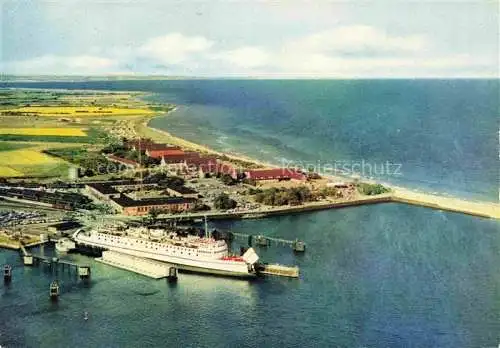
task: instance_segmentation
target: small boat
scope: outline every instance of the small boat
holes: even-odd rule
[[[67,238],[60,238],[56,243],[55,248],[58,252],[62,253],[66,253],[71,251],[75,249],[76,247],[75,243],[71,240]]]

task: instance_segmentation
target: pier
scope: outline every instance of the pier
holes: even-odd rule
[[[177,269],[172,265],[162,262],[143,258],[112,251],[104,251],[101,258],[97,258],[96,261],[118,268],[126,270],[149,277],[155,279],[167,278],[172,281],[177,279]]]
[[[247,240],[249,246],[253,246],[252,245],[255,240],[256,245],[263,247],[271,246],[274,242],[275,245],[282,245],[289,246],[296,252],[305,252],[306,245],[304,242],[297,239],[293,240],[287,240],[282,238],[274,237],[270,237],[262,235],[255,235],[257,236],[246,234],[233,232],[229,231],[228,233],[234,236]]]
[[[260,274],[267,275],[283,276],[286,277],[298,278],[300,272],[298,266],[288,266],[277,264],[259,264],[257,269]]]
[[[63,271],[67,270],[70,274],[73,270],[73,273],[78,275],[82,279],[89,279],[91,274],[91,270],[90,266],[86,265],[79,265],[70,261],[62,260],[56,257],[51,257],[40,255],[35,255],[30,253],[26,250],[25,246],[21,244],[20,247],[20,253],[23,259],[23,264],[26,266],[34,266],[41,265],[47,268],[52,272],[55,271],[56,273],[60,267]]]

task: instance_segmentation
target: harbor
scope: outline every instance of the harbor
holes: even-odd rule
[[[276,264],[262,263],[252,247],[267,248],[273,246],[289,246],[295,253],[304,253],[306,247],[305,243],[297,239],[290,240],[262,235],[250,235],[234,232],[217,230],[209,231],[207,221],[205,217],[204,237],[198,237],[195,231],[192,236],[184,235],[184,230],[178,230],[181,235],[176,237],[177,233],[167,234],[166,230],[155,228],[149,229],[144,227],[136,228],[129,228],[126,232],[105,228],[106,234],[97,234],[98,239],[89,239],[83,235],[91,236],[94,232],[85,234],[79,229],[69,238],[63,237],[51,238],[50,234],[30,235],[25,235],[18,239],[10,239],[8,245],[10,249],[18,250],[24,266],[33,267],[40,267],[53,273],[65,272],[76,275],[81,279],[90,279],[91,270],[90,266],[78,264],[55,256],[48,256],[44,254],[45,244],[54,245],[56,251],[64,256],[67,252],[80,251],[82,247],[94,249],[93,254],[101,254],[95,260],[100,263],[132,272],[154,279],[166,278],[170,282],[177,281],[177,270],[199,273],[208,273],[225,276],[251,277],[272,275],[299,278],[299,267]],[[215,246],[219,247],[224,245],[226,251],[215,257],[218,261],[212,266],[209,259],[185,263],[173,255],[169,258],[159,257],[159,251],[154,252],[150,249],[158,248],[166,250],[168,245],[173,248],[183,243],[189,247],[194,246],[198,240],[211,243]],[[234,239],[239,239],[245,247],[241,246],[239,256],[231,253],[230,249]],[[136,252],[130,253],[121,247],[121,243],[129,246],[135,243]],[[96,244],[97,240],[103,238],[110,243],[116,243],[115,247]],[[134,235],[133,239],[125,238],[122,243],[118,234]],[[34,253],[28,249],[39,246],[39,253]],[[193,257],[204,250],[193,249]],[[178,248],[189,253],[189,248]],[[175,237],[175,243],[171,244],[170,239]],[[144,242],[147,249],[141,249]],[[156,243],[161,240],[168,244]],[[195,248],[204,247],[204,243]],[[183,238],[188,242],[182,242]],[[221,265],[227,262],[227,266]],[[7,274],[7,266],[4,273]]]

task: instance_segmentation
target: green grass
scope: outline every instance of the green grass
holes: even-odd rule
[[[4,142],[0,142],[0,152],[5,151],[17,150],[20,149],[29,147],[32,145],[26,144],[21,144]]]
[[[67,178],[71,164],[64,162],[59,163],[47,165],[47,164],[43,165],[21,166],[17,166],[16,169],[22,172],[24,177],[56,177]]]
[[[78,143],[101,144],[105,144],[109,142],[110,138],[108,134],[104,131],[100,129],[94,128],[90,128],[87,132],[87,136],[83,137],[79,136],[64,136],[42,135],[33,135],[11,134],[4,134],[0,135],[0,141],[8,141],[12,142],[16,141],[29,142],[43,142],[66,143]]]

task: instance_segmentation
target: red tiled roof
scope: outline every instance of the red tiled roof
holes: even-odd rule
[[[191,165],[200,166],[212,164],[214,166],[218,161],[216,157],[199,157],[201,156],[193,157],[195,156],[186,159],[186,164]]]
[[[148,155],[149,157],[158,158],[164,157],[179,156],[185,156],[186,154],[183,150],[177,149],[170,149],[166,148],[168,149],[154,149],[148,150]]]
[[[135,146],[137,148],[142,150],[151,151],[155,151],[166,150],[164,151],[171,150],[178,150],[182,151],[178,146],[174,146],[166,144],[158,144],[155,143],[151,144],[143,144]]]

